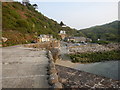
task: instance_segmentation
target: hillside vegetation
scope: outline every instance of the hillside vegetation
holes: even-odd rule
[[[94,41],[97,41],[97,39],[102,39],[100,40],[105,41],[118,42],[120,40],[119,33],[119,27],[118,27],[120,22],[118,21],[114,21],[114,22],[99,26],[95,26],[90,28],[83,29],[78,31],[77,35],[80,36],[84,36],[90,38]]]
[[[74,35],[75,32],[76,34],[76,30],[74,29],[69,28],[71,27],[66,27],[62,28],[57,22],[53,20],[48,18],[41,13],[34,9],[34,7],[30,4],[26,6],[25,6],[18,2],[8,2],[10,3],[3,2],[2,5],[2,11],[3,15],[2,20],[3,18],[2,22],[2,26],[3,32],[2,36],[8,38],[8,41],[4,43],[3,42],[3,46],[6,46],[18,44],[29,43],[33,40],[37,39],[35,38],[40,34],[52,34],[54,37],[59,39],[58,32],[62,29],[63,29],[70,35]]]
[[[3,43],[3,46],[7,46],[19,44],[30,43],[34,40],[36,40],[37,36],[40,34],[52,34],[55,38],[60,39],[59,35],[58,37],[58,32],[61,30],[65,30],[69,37],[70,36],[82,36],[90,38],[94,41],[97,41],[97,39],[101,39],[102,41],[118,42],[120,39],[118,32],[119,21],[115,21],[111,23],[99,26],[97,26],[80,30],[72,29],[69,27],[61,27],[61,25],[57,22],[51,19],[50,19],[42,14],[42,13],[37,11],[31,4],[29,4],[26,6],[25,6],[18,2],[12,2],[6,3],[8,2],[3,2],[2,5],[2,27],[3,33],[2,31],[2,36],[7,38],[8,40],[7,42]],[[101,42],[103,43],[105,42]]]
[[[0,14],[0,37],[2,37],[2,14]],[[0,12],[2,12],[2,5],[0,1]],[[2,45],[2,41],[0,39],[0,48]]]

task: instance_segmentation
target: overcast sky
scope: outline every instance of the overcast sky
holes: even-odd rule
[[[61,21],[63,21],[66,25],[79,30],[80,29],[86,28],[97,25],[101,25],[107,23],[117,20],[118,20],[118,3],[117,1],[119,0],[103,0],[105,1],[99,0],[88,0],[90,1],[86,0],[84,3],[83,0],[74,0],[74,2],[69,1],[71,0],[66,0],[66,2],[64,2],[65,0],[63,2],[56,0],[57,1],[51,0],[49,0],[49,3],[48,0],[44,0],[44,2],[41,0],[30,0],[30,1],[32,4],[35,3],[37,4],[39,8],[38,7],[38,11],[39,11],[46,16],[52,19],[53,19],[59,23]]]

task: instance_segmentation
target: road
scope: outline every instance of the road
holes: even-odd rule
[[[2,49],[2,64],[3,62],[2,69],[2,88],[49,88],[48,82],[47,79],[48,75],[47,77],[47,70],[46,68],[48,64],[48,58],[46,56],[46,51],[42,50],[38,51],[34,50],[31,48],[26,48],[22,46],[14,46],[10,47],[6,47]]]

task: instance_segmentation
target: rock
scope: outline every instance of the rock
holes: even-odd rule
[[[50,58],[48,62],[51,63],[55,60],[52,59],[51,61]]]
[[[1,37],[1,39],[4,43],[5,42],[8,40],[6,37]]]
[[[71,88],[78,88],[80,86],[76,85],[72,85]]]
[[[51,74],[49,78],[49,81],[48,81],[50,85],[52,85],[58,82],[58,75],[56,74]]]
[[[61,89],[62,88],[62,84],[59,82],[56,83],[51,87]]]
[[[65,83],[67,80],[63,78],[59,80],[61,80],[61,83]]]
[[[53,74],[57,73],[57,70],[55,68],[51,68],[48,72],[48,74]]]
[[[49,70],[50,70],[56,67],[55,66],[54,64],[49,66]]]
[[[50,64],[53,60],[54,62],[53,57],[51,51],[48,51],[47,56],[49,58],[49,62]]]
[[[51,49],[52,56],[53,56],[54,61],[55,63],[57,59],[59,59],[60,54],[60,50],[57,48],[53,48],[54,49]]]
[[[53,61],[48,61],[50,62],[48,66],[47,65],[48,72],[51,68],[55,68],[55,65]]]
[[[69,48],[69,51],[75,53],[81,53],[88,52],[92,52],[105,51],[109,51],[110,49],[110,47],[102,45],[97,44],[91,45],[93,44],[89,45],[82,45],[78,47],[75,47]],[[114,49],[115,49],[115,48],[114,47]]]
[[[53,61],[51,63],[50,61],[49,68],[55,68],[55,65]]]
[[[48,57],[50,60],[53,60],[53,57],[50,51],[49,50]]]

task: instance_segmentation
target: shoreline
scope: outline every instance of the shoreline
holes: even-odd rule
[[[86,64],[76,63],[72,63],[71,61],[57,60],[56,65],[58,65],[63,67],[72,68],[73,69],[82,71],[97,75],[109,78],[116,80],[120,80],[119,76],[118,78],[119,71],[118,70],[120,67],[118,66],[119,60],[112,61],[114,60],[109,61],[99,62]],[[115,68],[112,68],[113,67]]]
[[[63,60],[60,59],[56,60],[56,65],[59,65],[69,67],[81,64],[83,65],[84,64],[84,65],[97,63],[110,62],[106,60],[107,61],[94,62],[88,63],[80,63],[82,62],[73,63],[72,61],[68,60]],[[118,60],[109,60],[112,61],[120,61]]]

